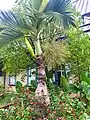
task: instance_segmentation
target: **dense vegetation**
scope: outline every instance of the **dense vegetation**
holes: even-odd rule
[[[76,27],[71,12],[67,11],[69,10],[71,11],[68,0],[63,0],[63,4],[58,0],[57,0],[59,4],[54,4],[53,0],[49,1],[50,2],[38,0],[30,0],[31,3],[23,0],[19,0],[17,8],[14,8],[12,12],[11,11],[7,12],[1,12],[2,16],[0,18],[0,25],[1,29],[0,34],[0,45],[2,45],[9,42],[9,44],[5,46],[0,49],[0,58],[3,65],[3,71],[12,74],[16,74],[30,66],[32,67],[37,64],[38,74],[38,82],[32,81],[31,87],[26,85],[24,86],[19,82],[17,80],[16,87],[16,92],[6,91],[4,87],[1,84],[0,91],[0,119],[3,120],[62,120],[90,120],[90,76],[89,78],[90,72],[90,45],[89,36],[83,33],[76,21]],[[66,71],[65,67],[66,63],[70,65],[70,70],[69,75],[64,74],[60,79],[60,85],[54,85],[53,78],[53,71],[59,69],[64,69],[64,73]],[[35,96],[35,90],[41,92]],[[46,106],[42,103],[50,103]],[[46,99],[50,97],[50,102]],[[75,27],[69,26],[70,23]],[[66,26],[70,28],[65,30]],[[58,5],[58,9],[56,9],[56,5]],[[60,38],[64,35],[63,39]],[[42,74],[46,72],[46,75]],[[62,5],[62,7],[59,6]],[[49,11],[52,10],[52,12]],[[48,92],[47,90],[48,87]]]
[[[48,107],[47,111],[44,111],[44,107],[41,103],[41,110],[40,108],[38,112],[37,109],[38,102],[35,100],[34,93],[34,92],[36,88],[37,83],[32,81],[32,83],[31,87],[23,86],[22,85],[20,82],[17,82],[16,87],[16,94],[13,95],[12,100],[13,105],[11,106],[7,106],[4,111],[3,110],[0,110],[0,116],[1,120],[29,120],[33,119],[32,120],[36,119],[40,120],[44,119],[42,115],[43,115],[42,110],[42,108],[45,115],[46,115],[45,118],[49,120],[89,120],[90,118],[90,95],[87,99],[85,92],[84,92],[88,85],[85,84],[87,83],[83,83],[87,86],[82,86],[83,90],[82,94],[82,98],[80,95],[80,87],[76,86],[74,85],[76,84],[70,85],[69,91],[65,91],[64,88],[57,86],[53,85],[52,83],[48,81],[47,86],[48,84],[49,93],[51,101],[51,105]]]

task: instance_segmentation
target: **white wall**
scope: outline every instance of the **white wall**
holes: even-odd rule
[[[16,81],[19,81],[24,85],[28,84],[27,83],[27,76],[24,75],[26,75],[26,71],[24,71],[22,72],[16,76]],[[5,87],[6,89],[15,91],[15,86],[9,86],[9,74],[6,74]],[[23,82],[21,79],[22,76],[26,76],[23,78],[25,78]]]

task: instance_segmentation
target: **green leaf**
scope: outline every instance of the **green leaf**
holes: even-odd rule
[[[70,87],[68,82],[66,78],[64,77],[66,76],[61,76],[60,80],[61,78],[61,86],[62,86],[64,90],[69,90]]]
[[[81,81],[83,81],[90,85],[90,78],[89,80],[88,75],[87,77],[85,73],[82,73],[81,76]]]
[[[21,82],[17,81],[16,84],[16,89],[17,93],[20,93],[21,92],[22,84]]]

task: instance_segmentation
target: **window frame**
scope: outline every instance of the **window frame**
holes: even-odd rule
[[[30,68],[30,67],[27,68],[27,86],[30,86],[32,79],[31,80],[32,72],[31,72],[32,69],[35,69],[36,72],[36,68]],[[37,75],[35,75],[35,81],[37,80]],[[30,80],[29,80],[30,77]],[[29,82],[30,81],[30,82]]]
[[[11,86],[16,86],[16,75],[14,76],[9,75],[9,81],[8,85]],[[15,83],[12,82],[14,84],[11,84],[11,79],[13,76],[14,78]]]

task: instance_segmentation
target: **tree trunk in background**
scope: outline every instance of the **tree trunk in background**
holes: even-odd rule
[[[4,77],[4,88],[5,88],[6,76],[6,72],[3,73]]]

